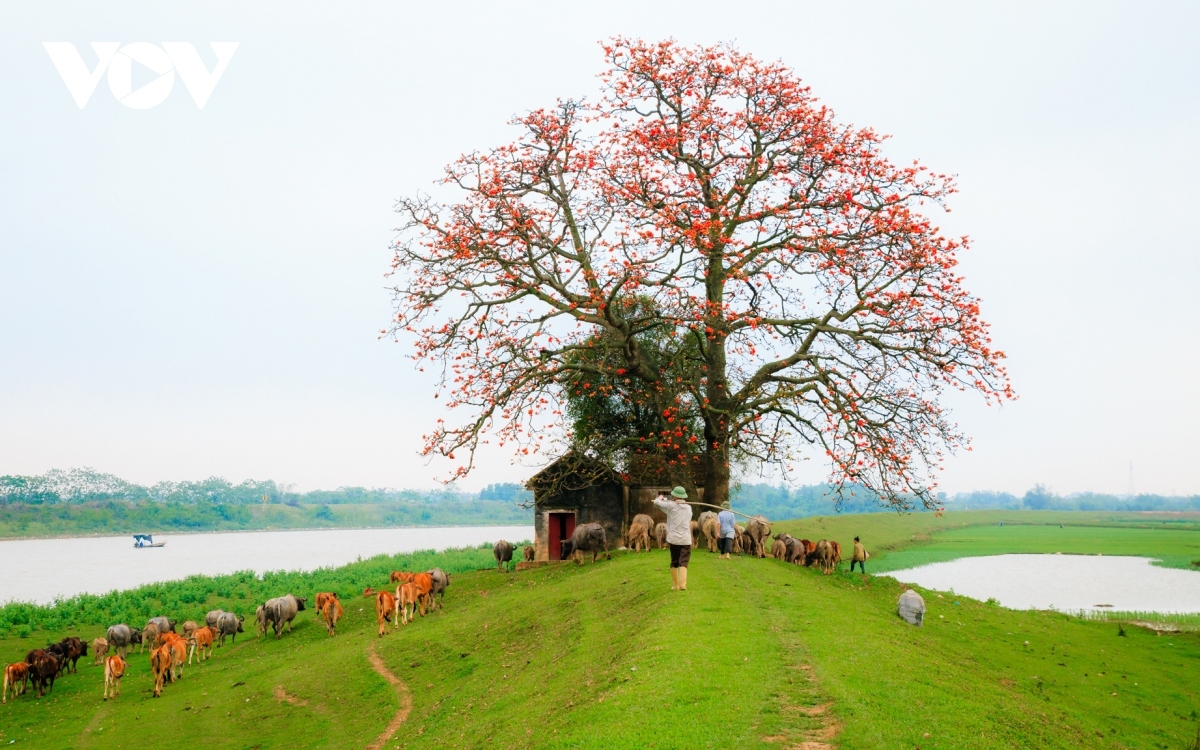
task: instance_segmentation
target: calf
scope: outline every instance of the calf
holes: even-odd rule
[[[652,517],[644,513],[638,513],[631,520],[631,528],[633,523],[641,523],[645,528],[648,535],[653,535],[655,531],[655,522]]]
[[[171,631],[170,633],[164,634],[162,638],[164,647],[170,648],[171,662],[171,668],[170,681],[173,682],[179,679],[182,674],[182,668],[187,658],[187,647],[186,642],[183,637]]]
[[[493,551],[494,556],[497,562],[497,571],[502,573],[506,564],[511,570],[511,562],[513,554],[513,545],[505,540],[499,540],[494,544]]]
[[[213,629],[206,626],[193,630],[187,645],[190,647],[188,659],[188,664],[191,665],[193,656],[196,656],[197,662],[201,661],[212,656],[212,652],[214,639],[214,633]],[[199,653],[197,657],[197,650]]]
[[[170,671],[172,659],[171,651],[169,646],[164,645],[150,652],[150,664],[154,681],[153,696],[156,698],[160,696]]]
[[[643,523],[635,521],[631,524],[627,533],[627,546],[633,551],[638,551],[639,548],[649,552],[650,546],[648,530]]]
[[[389,580],[390,583],[398,583],[411,582],[413,573],[404,571],[392,571]]]
[[[109,649],[109,643],[105,638],[99,637],[92,641],[91,646],[94,653],[94,665],[100,665],[103,661]]]
[[[666,547],[666,539],[667,529],[665,523],[657,523],[654,528],[654,536],[659,548],[662,549]]]
[[[787,554],[787,543],[781,539],[776,538],[772,544],[771,553],[772,558],[780,560],[786,560]]]
[[[0,703],[6,703],[10,690],[14,698],[18,695],[24,693],[29,673],[29,665],[25,662],[17,662],[7,666],[4,671],[2,699],[0,697]]]
[[[39,649],[30,654],[37,654],[31,662],[27,656],[29,676],[35,687],[39,698],[45,694],[47,683],[49,686],[49,690],[52,691],[55,680],[60,670],[60,666],[57,659],[50,653]]]
[[[322,612],[324,608],[325,604],[328,600],[337,600],[336,594],[331,592],[320,592],[314,595],[314,609],[318,612]]]
[[[125,670],[126,664],[123,658],[118,655],[114,655],[105,659],[104,678],[104,684],[103,699],[108,700],[110,693],[114,698],[120,696],[120,682]]]
[[[263,605],[259,605],[256,609],[255,615],[256,631],[258,637],[261,637],[267,634],[269,627],[267,616]]]
[[[385,634],[387,623],[392,622],[392,618],[396,607],[396,601],[394,596],[388,591],[380,591],[375,595],[378,626],[378,636],[381,637]]]
[[[330,594],[322,602],[318,594],[318,601],[321,601],[319,608],[321,616],[327,627],[328,632],[331,637],[335,635],[335,629],[337,621],[343,616],[344,612],[343,608],[336,596]]]
[[[536,554],[536,550],[533,546],[529,545],[525,545],[522,550],[523,556],[524,561],[531,562],[535,560]]]
[[[415,617],[417,604],[420,597],[418,587],[413,583],[403,583],[396,589],[395,606],[398,621],[405,625]]]

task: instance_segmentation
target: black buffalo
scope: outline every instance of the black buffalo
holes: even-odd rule
[[[562,542],[562,560],[574,556],[578,565],[583,565],[583,556],[590,552],[593,564],[600,553],[604,553],[607,559],[612,559],[607,547],[606,530],[598,523],[589,523],[576,527],[570,540]]]

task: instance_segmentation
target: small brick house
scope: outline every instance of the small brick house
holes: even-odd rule
[[[598,460],[574,454],[567,454],[552,463],[528,481],[526,487],[534,493],[534,521],[536,545],[536,561],[562,560],[561,542],[570,538],[577,525],[595,522],[604,526],[610,550],[623,546],[628,527],[633,517],[640,513],[648,514],[656,523],[665,521],[665,516],[651,501],[661,492],[669,492],[672,488],[666,466],[656,465],[647,460],[635,461],[631,477],[624,477],[606,464]],[[703,472],[698,461],[692,468],[693,481],[698,489],[699,499],[703,499]],[[694,517],[699,515],[699,509],[694,509]]]

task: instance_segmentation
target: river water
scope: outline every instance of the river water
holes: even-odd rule
[[[979,600],[994,598],[1003,606],[1016,609],[1056,609],[1069,612],[1092,611],[1134,611],[1168,613],[1200,613],[1200,572],[1154,566],[1149,558],[1114,556],[1009,554],[983,557],[969,557],[883,573],[900,581],[935,590],[950,591]]]
[[[161,581],[180,579],[193,574],[217,575],[239,571],[306,570],[342,565],[375,555],[471,546],[503,539],[515,542],[533,539],[533,526],[494,526],[486,527],[402,528],[343,530],[316,530],[154,535],[154,540],[168,542],[163,548],[133,549],[131,536],[0,541],[0,602],[21,601],[49,604],[57,597],[68,597],[83,593],[101,594]]]

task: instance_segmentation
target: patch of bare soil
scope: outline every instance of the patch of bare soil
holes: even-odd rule
[[[368,655],[372,668],[395,688],[399,698],[400,708],[384,730],[375,741],[367,746],[366,750],[382,750],[383,745],[395,734],[408,717],[412,708],[412,699],[407,685],[389,670],[372,646],[369,650]]]
[[[282,686],[276,686],[273,692],[274,698],[280,703],[287,703],[294,706],[307,706],[308,702],[300,697],[288,694]]]

